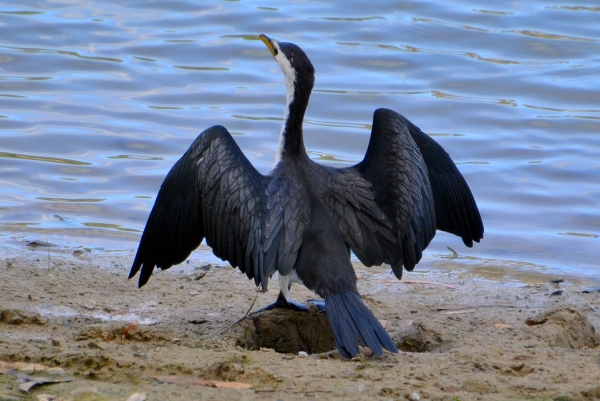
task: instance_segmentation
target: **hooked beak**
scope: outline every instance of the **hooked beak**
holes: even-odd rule
[[[258,36],[262,41],[267,46],[271,53],[274,57],[277,55],[278,51],[274,44],[274,41],[267,37],[266,35],[262,34]]]

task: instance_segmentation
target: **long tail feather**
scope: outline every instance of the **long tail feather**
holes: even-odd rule
[[[382,347],[397,354],[398,350],[396,346],[380,323],[362,301],[358,293],[350,292],[331,294],[325,298],[326,308],[331,328],[336,342],[337,347],[341,355],[346,358],[357,356],[359,352],[358,344],[369,347],[374,354],[381,356],[383,352]]]

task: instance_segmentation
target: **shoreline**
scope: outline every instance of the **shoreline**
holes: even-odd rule
[[[131,394],[144,392],[149,399],[210,399],[217,398],[264,399],[265,395],[275,398],[406,399],[456,400],[460,400],[551,399],[562,396],[578,399],[600,398],[600,336],[600,292],[582,293],[585,288],[597,286],[594,280],[562,278],[566,281],[556,284],[547,281],[557,276],[540,273],[505,277],[501,270],[481,265],[480,270],[466,271],[447,265],[448,270],[432,267],[406,274],[402,283],[383,269],[357,268],[359,291],[364,301],[404,351],[379,358],[366,355],[349,361],[340,359],[336,352],[322,352],[302,358],[298,353],[278,353],[271,349],[249,350],[242,345],[258,334],[257,322],[248,319],[230,328],[254,304],[255,310],[273,301],[279,289],[274,279],[266,293],[258,293],[244,275],[230,267],[211,267],[193,261],[180,268],[155,274],[141,291],[135,279],[126,280],[131,256],[86,254],[43,257],[44,251],[36,251],[24,256],[0,260],[0,361],[34,363],[62,371],[52,377],[71,381],[32,387],[31,395],[50,394],[65,400],[127,399]],[[13,370],[0,376],[7,385],[0,396],[20,396],[18,377],[35,374]],[[291,293],[301,301],[315,295],[301,286],[294,286]],[[327,330],[326,324],[313,322],[319,332]],[[292,324],[283,337],[297,335]],[[291,314],[283,320],[305,319]],[[76,395],[88,388],[87,398]],[[278,312],[265,317],[274,322]],[[219,382],[230,383],[221,388],[214,386]]]

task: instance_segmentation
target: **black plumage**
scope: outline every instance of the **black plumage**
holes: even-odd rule
[[[350,261],[350,249],[366,266],[390,264],[396,277],[401,278],[403,268],[412,271],[438,229],[458,235],[468,247],[483,237],[483,224],[471,191],[452,160],[440,145],[399,114],[391,110],[379,109],[374,113],[371,137],[364,160],[352,167],[336,169],[313,162],[308,156],[303,142],[302,123],[314,81],[314,68],[305,53],[293,43],[280,43],[260,35],[284,72],[288,91],[286,116],[281,135],[280,160],[269,174],[263,176],[253,167],[224,127],[214,126],[202,132],[165,178],[147,222],[129,277],[134,277],[140,269],[139,287],[145,285],[155,267],[166,269],[185,260],[204,238],[217,256],[237,267],[265,291],[269,279],[275,272],[279,273],[282,293],[289,303],[289,288],[296,274],[304,285],[324,298],[329,321],[340,353],[346,357],[358,355],[358,344],[370,347],[375,354],[382,355],[382,347],[397,353],[397,348],[384,329],[362,301],[356,287],[357,278]]]

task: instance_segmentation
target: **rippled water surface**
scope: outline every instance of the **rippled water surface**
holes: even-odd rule
[[[0,245],[10,253],[22,250],[26,241],[46,241],[65,249],[88,249],[94,254],[134,251],[163,177],[200,131],[217,123],[227,127],[258,170],[267,173],[272,165],[284,109],[284,77],[257,34],[297,43],[307,52],[317,71],[316,85],[305,119],[305,138],[312,157],[330,165],[347,166],[362,160],[369,136],[372,113],[378,106],[395,109],[438,140],[456,161],[478,200],[486,229],[484,241],[470,250],[458,238],[440,232],[426,252],[424,263],[450,257],[452,247],[466,266],[475,263],[600,277],[600,92],[600,8],[597,1],[572,0],[511,2],[470,1],[338,2],[217,1],[213,2],[128,0],[110,1],[57,1],[0,2]]]

